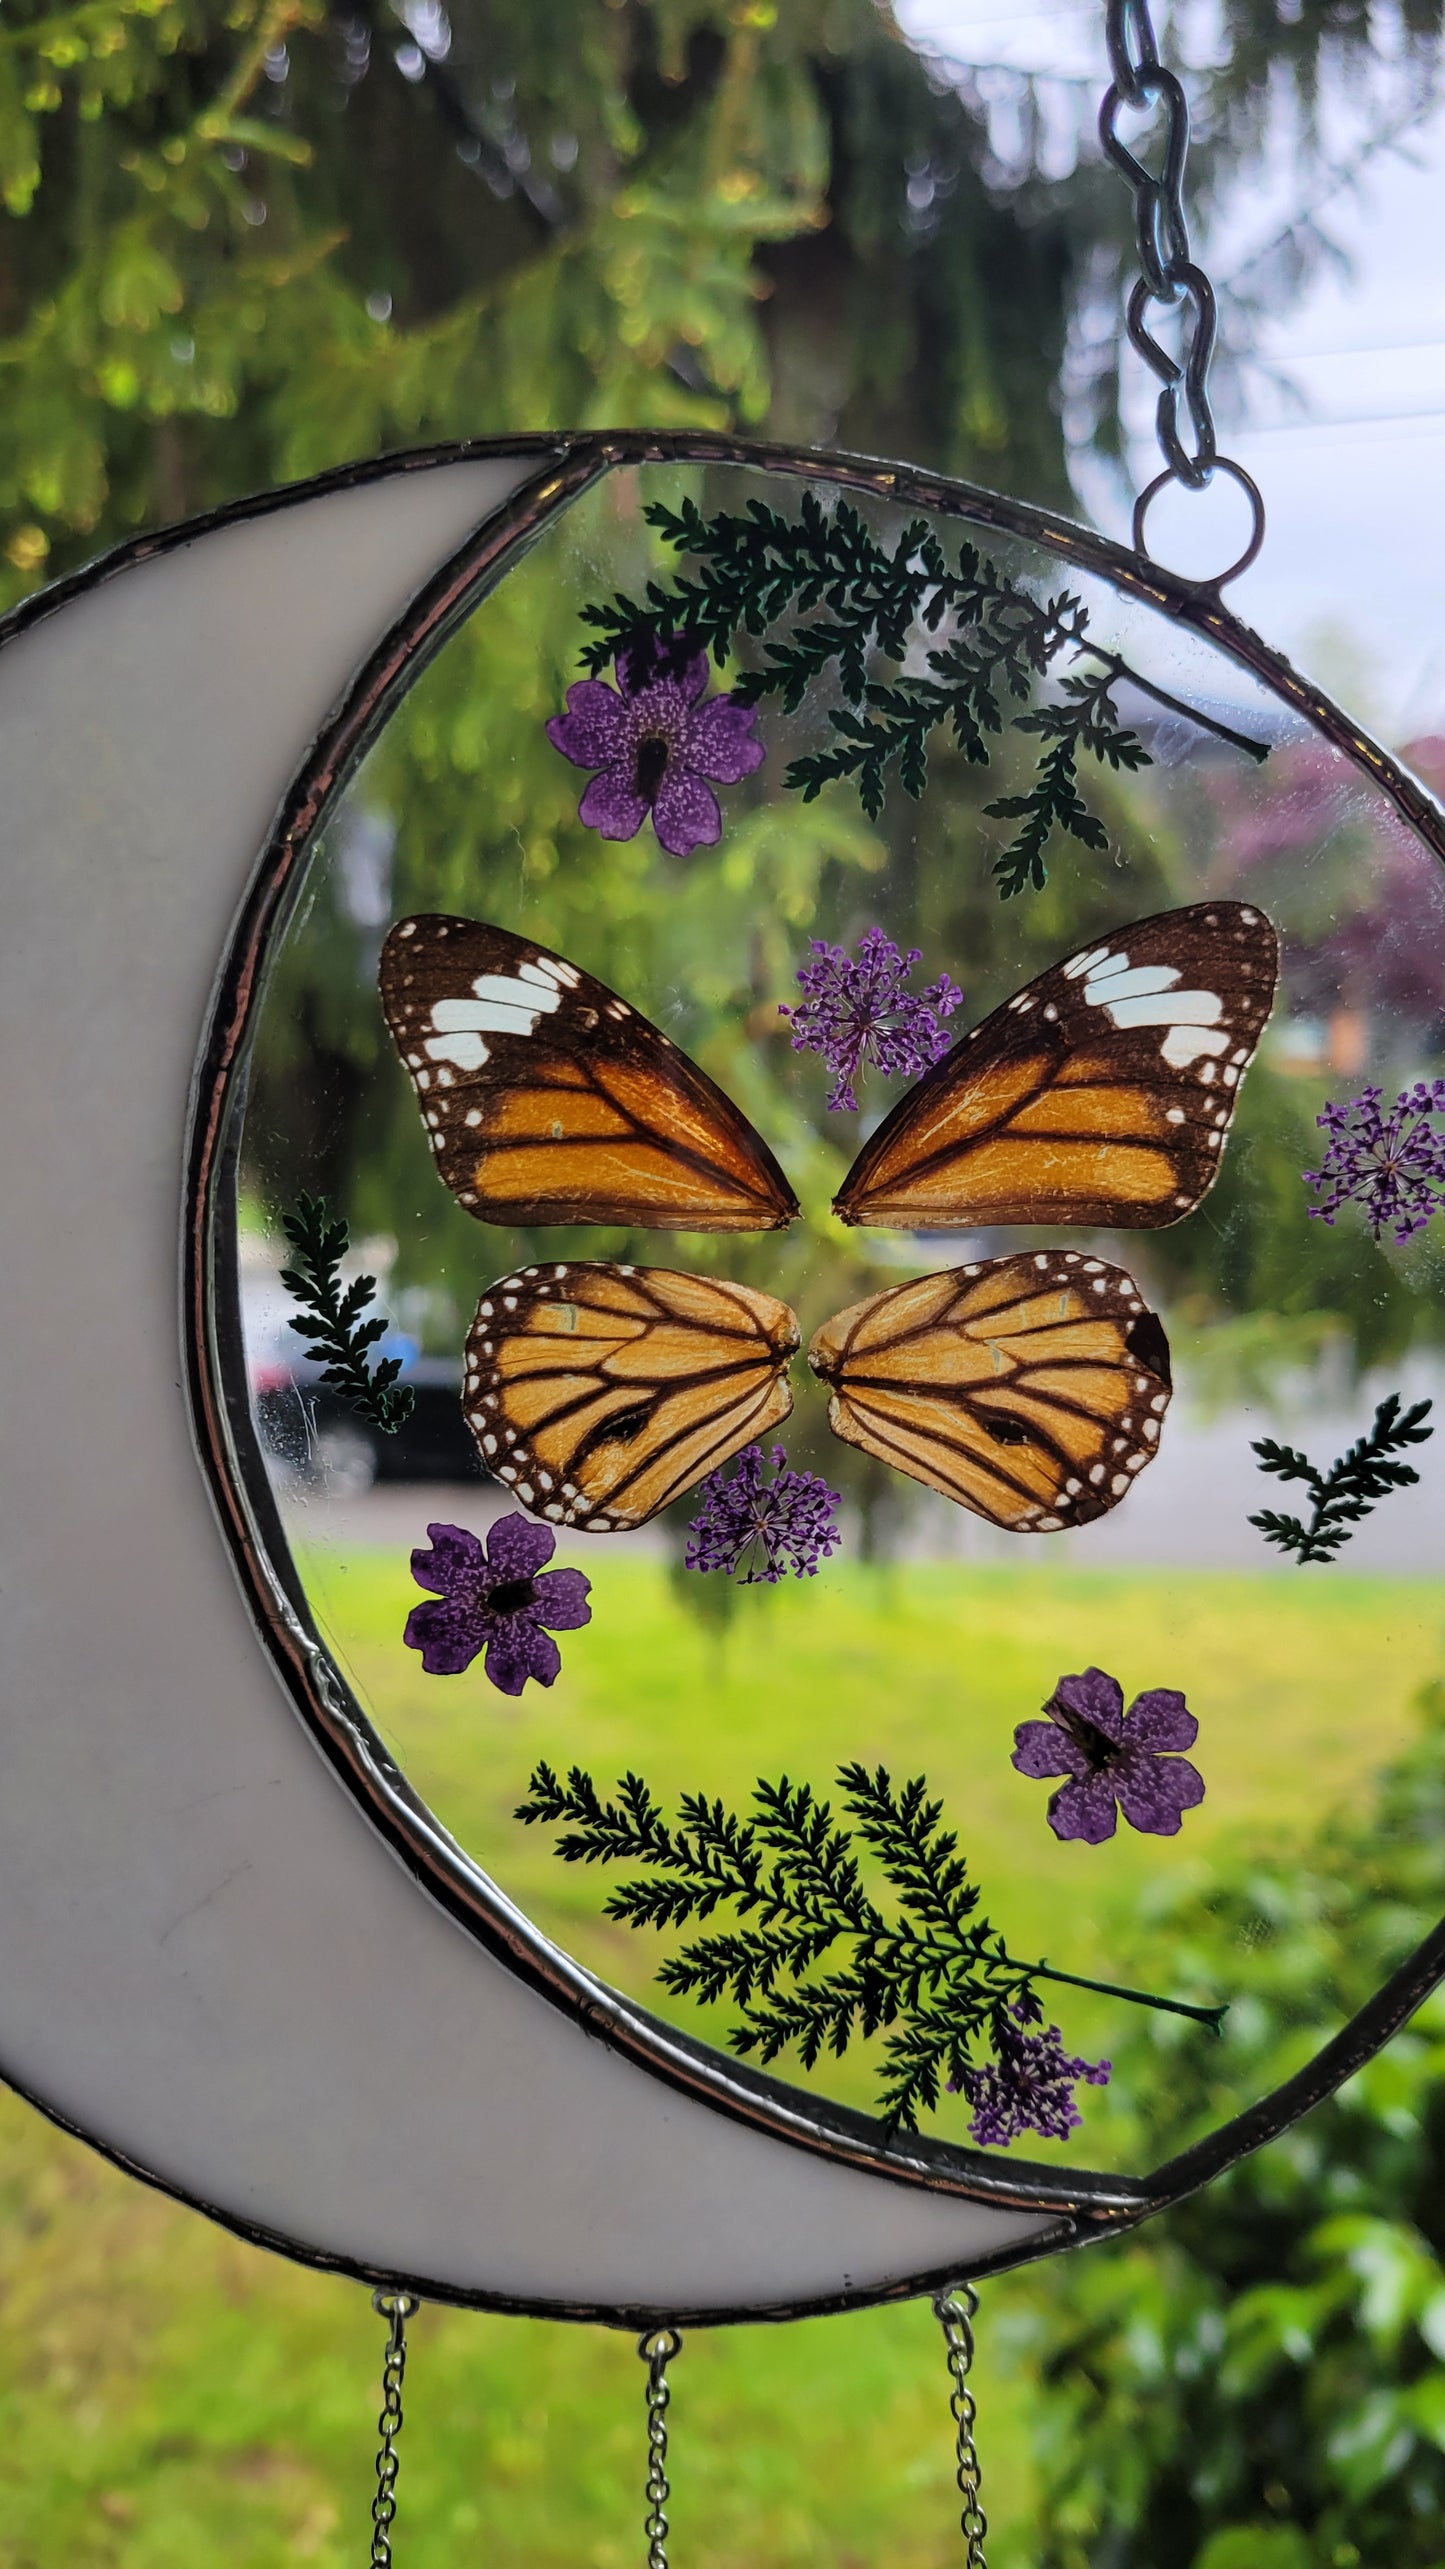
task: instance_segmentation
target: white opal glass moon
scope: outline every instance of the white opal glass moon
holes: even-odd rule
[[[0,2071],[52,2113],[167,2187],[297,2254],[478,2299],[600,2311],[729,2311],[846,2297],[994,2257],[1053,2228],[1044,2214],[937,2193],[818,2156],[684,2094],[589,2036],[429,1900],[329,1772],[281,1691],[240,1596],[190,1443],[178,1346],[176,1259],[187,1092],[217,961],[278,805],[318,726],[407,599],[535,467],[535,458],[448,462],[271,504],[83,588],[0,652],[0,944],[6,1290],[0,1334],[0,1650],[4,1668],[0,1795]]]

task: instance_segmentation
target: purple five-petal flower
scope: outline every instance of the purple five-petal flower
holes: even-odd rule
[[[1138,1695],[1126,1716],[1122,1689],[1114,1678],[1093,1667],[1080,1674],[1061,1677],[1044,1709],[1046,1718],[1017,1727],[1012,1762],[1017,1771],[1034,1778],[1070,1777],[1050,1799],[1047,1818],[1057,1838],[1098,1844],[1115,1835],[1118,1808],[1136,1831],[1161,1835],[1177,1834],[1184,1812],[1202,1801],[1206,1787],[1196,1767],[1177,1753],[1194,1745],[1199,1728],[1181,1693],[1157,1688]]]
[[[494,1522],[485,1545],[468,1530],[441,1522],[427,1526],[430,1548],[418,1547],[411,1555],[412,1573],[418,1585],[435,1592],[435,1600],[416,1605],[409,1614],[402,1639],[420,1653],[427,1673],[461,1674],[484,1649],[486,1678],[504,1694],[519,1695],[529,1678],[550,1687],[560,1670],[560,1654],[550,1632],[578,1629],[590,1620],[589,1579],[577,1569],[544,1570],[555,1549],[554,1532],[515,1513]]]
[[[574,765],[598,770],[580,798],[579,818],[609,840],[631,840],[650,810],[657,839],[668,853],[682,858],[698,847],[715,845],[721,835],[721,812],[710,783],[736,784],[762,764],[765,749],[752,735],[755,713],[724,692],[703,701],[709,666],[707,652],[659,647],[620,652],[615,664],[616,690],[599,678],[583,679],[567,689],[567,711],[546,723],[549,741]]]

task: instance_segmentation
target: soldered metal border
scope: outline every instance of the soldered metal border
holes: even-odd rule
[[[275,1506],[246,1396],[235,1256],[235,1162],[246,1068],[269,964],[289,923],[316,834],[402,696],[462,621],[557,514],[618,467],[694,464],[757,470],[896,502],[1029,541],[1209,639],[1367,774],[1444,864],[1445,811],[1406,769],[1226,607],[1218,586],[1189,580],[1053,512],[914,467],[701,434],[629,432],[472,440],[353,464],[127,542],[0,619],[0,647],[68,602],[197,537],[316,497],[468,461],[534,461],[534,473],[447,561],[390,626],[312,743],[283,801],[222,958],[196,1070],[187,1140],[182,1252],[186,1384],[199,1456],[257,1630],[310,1734],[366,1815],[424,1891],[511,1972],[580,2025],[665,2084],[783,2143],[888,2180],[1040,2217],[1041,2229],[967,2268],[984,2275],[1132,2227],[1190,2194],[1289,2127],[1369,2061],[1445,1975],[1445,1920],[1301,2072],[1145,2179],[1013,2161],[913,2133],[888,2139],[876,2121],[755,2070],[665,2024],[586,1971],[540,1933],[452,1839],[411,1789],[327,1651],[309,1612]],[[677,2325],[724,2325],[833,2312],[930,2293],[963,2271],[957,2263],[874,2287],[786,2303],[687,2310],[529,2300],[370,2267],[247,2223],[161,2177],[31,2096],[29,2101],[126,2170],[252,2242],[314,2267],[467,2307],[639,2328],[663,2316]]]

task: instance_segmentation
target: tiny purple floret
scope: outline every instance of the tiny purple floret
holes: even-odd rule
[[[1163,1835],[1178,1834],[1184,1812],[1202,1802],[1206,1787],[1196,1767],[1177,1753],[1194,1745],[1199,1727],[1180,1692],[1158,1689],[1139,1694],[1125,1716],[1122,1689],[1114,1678],[1095,1667],[1076,1675],[1061,1677],[1044,1709],[1046,1718],[1019,1725],[1011,1764],[1022,1774],[1038,1779],[1064,1775],[1070,1778],[1050,1799],[1047,1818],[1057,1838],[1099,1844],[1115,1835],[1118,1809],[1137,1832]]]
[[[1305,1173],[1306,1184],[1331,1190],[1324,1202],[1308,1207],[1311,1215],[1333,1224],[1340,1209],[1351,1201],[1361,1205],[1376,1240],[1393,1223],[1396,1243],[1401,1245],[1424,1227],[1433,1213],[1445,1205],[1445,1136],[1430,1119],[1445,1116],[1445,1080],[1435,1079],[1400,1092],[1389,1115],[1382,1112],[1383,1090],[1371,1085],[1346,1105],[1327,1104],[1316,1120],[1329,1137],[1321,1169]]]
[[[973,2110],[969,2136],[980,2146],[1006,2147],[1029,2132],[1062,2141],[1083,2121],[1074,2097],[1075,2081],[1101,2087],[1109,2082],[1112,2065],[1107,2059],[1093,2064],[1064,2054],[1060,2029],[1052,2024],[1035,2033],[1026,2029],[1039,2023],[1043,2012],[1030,1993],[1020,1993],[1018,1999],[994,2017],[995,2059],[981,2068],[964,2070],[961,2080],[948,2082],[954,2093],[961,2089]]]
[[[411,1555],[411,1570],[419,1586],[434,1591],[437,1599],[413,1607],[404,1626],[404,1644],[421,1652],[423,1669],[434,1674],[459,1674],[485,1649],[485,1677],[504,1694],[518,1696],[529,1679],[550,1687],[560,1670],[560,1654],[549,1632],[578,1629],[590,1621],[589,1579],[577,1569],[544,1570],[556,1547],[552,1530],[513,1513],[493,1523],[485,1547],[475,1534],[453,1525],[438,1522],[427,1526],[430,1548],[418,1547]]]
[[[828,1100],[829,1110],[857,1111],[856,1082],[870,1061],[885,1076],[917,1077],[948,1052],[952,1039],[943,1021],[961,1004],[963,994],[946,973],[922,993],[906,989],[907,976],[921,960],[920,949],[904,953],[876,925],[862,934],[855,959],[842,947],[811,939],[812,960],[799,967],[796,977],[805,999],[795,1008],[780,1003],[780,1012],[791,1020],[793,1049],[821,1054],[836,1084]]]
[[[566,712],[546,722],[548,740],[575,766],[597,769],[581,798],[578,817],[608,840],[631,840],[650,811],[657,840],[669,854],[683,858],[699,846],[714,846],[721,836],[721,811],[710,783],[736,784],[759,767],[765,747],[751,735],[756,713],[724,692],[703,701],[709,670],[708,654],[682,644],[638,646],[619,654],[615,663],[616,689],[596,677],[575,682],[567,691]]]
[[[835,1520],[841,1497],[818,1476],[789,1468],[784,1447],[772,1448],[773,1479],[764,1481],[762,1447],[752,1443],[737,1456],[733,1476],[721,1465],[699,1484],[700,1511],[689,1527],[684,1567],[702,1572],[720,1570],[729,1576],[745,1564],[742,1584],[775,1584],[791,1570],[797,1577],[816,1575],[819,1560],[831,1554],[841,1540]]]

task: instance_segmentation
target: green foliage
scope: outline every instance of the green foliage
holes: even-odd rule
[[[280,1272],[280,1281],[307,1309],[291,1322],[293,1332],[309,1342],[309,1361],[323,1365],[321,1381],[344,1397],[355,1410],[383,1432],[393,1435],[411,1414],[415,1400],[411,1387],[398,1384],[402,1360],[393,1356],[369,1365],[368,1351],[386,1336],[389,1324],[380,1314],[363,1323],[360,1316],[375,1297],[375,1278],[359,1275],[343,1291],[339,1272],[348,1248],[348,1227],[343,1220],[328,1221],[325,1200],[301,1194],[293,1211],[283,1217],[285,1231],[297,1264]]]
[[[1040,2425],[1045,2487],[1038,2569],[1232,2569],[1248,2560],[1293,2569],[1357,2569],[1387,2559],[1403,2569],[1436,2569],[1445,2478],[1445,2004],[1437,1995],[1388,2049],[1295,2130],[1106,2258],[1074,2258],[1036,2280],[1030,2328],[1046,2390]],[[1256,2083],[1289,2073],[1439,1917],[1445,1898],[1445,1688],[1437,1680],[1422,1693],[1423,1736],[1369,1797],[1304,1845],[1266,1847],[1222,1867],[1208,1890],[1173,1897],[1148,1925],[1183,1937],[1208,1969],[1228,1965],[1242,1982],[1229,2044]],[[1150,2143],[1157,2157],[1194,2132],[1206,2095],[1189,2054],[1161,2080],[1157,2044],[1127,2036],[1114,2052],[1118,2091],[1156,2100]]]
[[[1390,1459],[1399,1449],[1427,1441],[1434,1431],[1422,1423],[1433,1406],[1425,1399],[1401,1414],[1399,1396],[1391,1393],[1377,1408],[1372,1428],[1322,1475],[1300,1451],[1267,1437],[1252,1444],[1264,1470],[1286,1482],[1305,1482],[1313,1505],[1309,1524],[1271,1510],[1252,1515],[1249,1520],[1276,1546],[1294,1555],[1302,1563],[1331,1563],[1360,1520],[1390,1491],[1417,1483],[1420,1474],[1409,1465]]]
[[[364,2286],[256,2248],[129,2177],[7,2091],[0,2092],[0,2270],[11,2324],[0,2352],[0,2389],[10,2430],[0,2474],[10,2569],[354,2569],[368,2555],[383,2333]],[[814,2569],[826,2559],[951,2569],[959,2544],[937,2328],[926,2303],[809,2321],[689,2331],[682,2371],[687,2403],[670,2513],[675,2550],[698,2569],[762,2560],[772,2569]],[[637,2552],[640,2366],[627,2333],[426,2303],[410,2324],[395,2554],[410,2569],[617,2569]],[[1029,2468],[1021,2389],[992,2365],[992,2312],[982,2328],[981,2367],[989,2375],[990,2569],[1025,2569]]]
[[[678,1826],[670,1827],[640,1775],[623,1776],[615,1803],[603,1803],[589,1775],[574,1765],[565,1784],[543,1760],[515,1817],[527,1824],[568,1824],[554,1851],[564,1863],[637,1862],[653,1868],[610,1893],[604,1914],[635,1929],[665,1930],[708,1919],[724,1904],[755,1925],[702,1938],[663,1960],[657,1978],[672,1994],[716,2005],[730,1998],[741,2018],[727,2036],[734,2051],[770,2062],[791,2046],[810,2072],[826,2052],[841,2059],[854,2041],[890,2028],[879,2110],[888,2131],[916,2129],[919,2113],[936,2110],[944,2085],[962,2091],[980,2042],[1000,2050],[1008,2035],[1008,2010],[1042,1979],[1093,1989],[1217,2025],[1224,2011],[1165,2001],[1017,1960],[978,1909],[980,1892],[922,1776],[895,1790],[886,1769],[845,1762],[836,1779],[858,1840],[897,1896],[897,1916],[890,1921],[867,1894],[855,1841],[808,1785],[758,1779],[753,1796],[756,1818],[743,1820],[703,1794],[683,1795]],[[852,1948],[843,1968],[809,1978],[840,1942]]]

